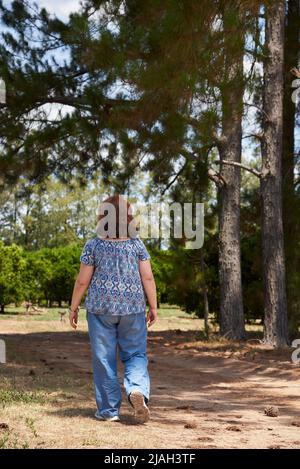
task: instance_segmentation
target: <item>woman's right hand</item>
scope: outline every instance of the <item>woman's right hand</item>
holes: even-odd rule
[[[78,317],[79,308],[75,309],[77,310],[70,309],[69,312],[69,316],[70,324],[73,329],[77,329]]]
[[[147,316],[147,321],[148,327],[152,326],[156,321],[158,316],[157,313],[157,309],[155,308],[149,308]]]

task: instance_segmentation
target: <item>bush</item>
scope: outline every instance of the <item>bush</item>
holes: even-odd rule
[[[22,248],[14,244],[6,247],[2,241],[0,241],[0,299],[1,313],[4,313],[5,305],[10,304],[8,303],[21,301],[24,297],[25,283],[23,277],[26,265]]]

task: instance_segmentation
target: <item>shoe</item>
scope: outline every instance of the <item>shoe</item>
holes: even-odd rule
[[[117,422],[121,421],[120,420],[119,416],[108,417],[104,417],[99,414],[97,410],[97,412],[95,414],[96,419],[103,421]]]
[[[129,396],[130,401],[134,409],[135,413],[135,418],[138,423],[144,423],[148,421],[150,417],[150,412],[148,407],[145,402],[145,399],[142,393],[138,391],[132,391]]]

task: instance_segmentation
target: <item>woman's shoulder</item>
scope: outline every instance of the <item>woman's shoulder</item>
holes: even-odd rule
[[[80,258],[80,262],[84,264],[92,266],[93,265],[95,265],[95,245],[96,241],[95,238],[94,238],[87,240],[82,250]]]
[[[98,243],[99,238],[95,237],[93,237],[86,241],[85,246],[84,245],[85,249],[95,250],[94,249]]]
[[[143,241],[140,237],[136,236],[138,237],[133,238],[136,249],[137,254],[140,260],[146,260],[150,259],[150,255]]]

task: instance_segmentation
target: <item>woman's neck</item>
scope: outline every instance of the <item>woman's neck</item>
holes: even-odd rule
[[[100,239],[112,241],[116,241],[117,242],[119,241],[131,239],[128,237],[113,238],[107,237],[100,237]]]

